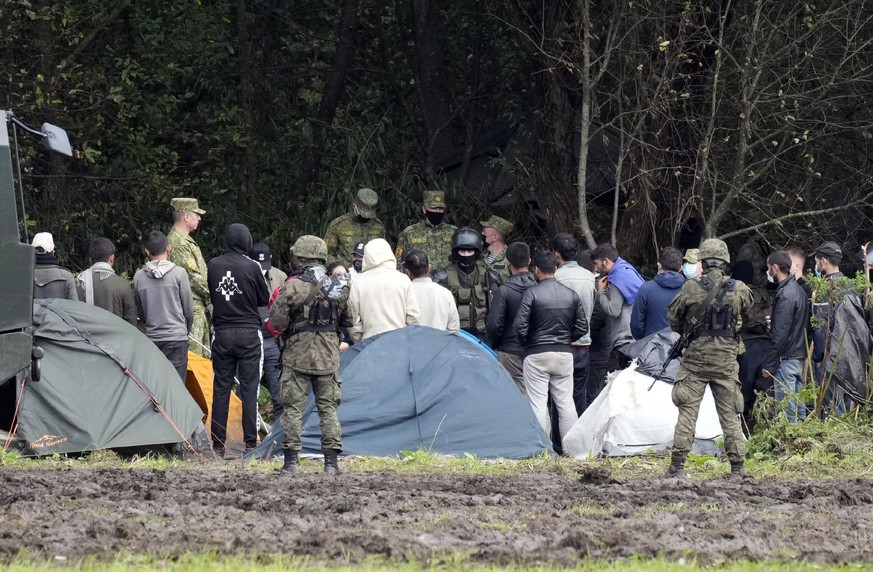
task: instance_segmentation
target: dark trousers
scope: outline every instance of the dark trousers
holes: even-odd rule
[[[270,393],[273,407],[273,423],[279,423],[283,409],[281,397],[281,386],[280,381],[282,368],[281,359],[281,352],[274,338],[270,337],[265,337],[263,341],[264,351],[264,370],[261,382],[267,388]]]
[[[182,340],[180,341],[155,341],[154,343],[175,368],[183,383],[185,382],[187,374],[188,350],[188,340]]]
[[[257,328],[238,328],[230,327],[214,331],[212,343],[212,359],[214,374],[211,428],[213,445],[224,448],[226,437],[226,429],[230,397],[234,379],[234,375],[238,373],[240,398],[242,403],[242,425],[245,444],[246,448],[254,448],[257,444],[257,396],[263,360],[262,332]]]
[[[586,408],[591,405],[605,385],[605,381],[610,359],[610,353],[603,351],[599,351],[593,352],[589,351],[588,379],[586,387]]]
[[[573,399],[577,415],[581,415],[587,407],[588,399],[589,348],[573,346]],[[563,450],[559,427],[559,417],[557,407],[549,395],[548,404],[548,409],[550,417],[552,446],[556,453],[563,454]]]
[[[739,377],[744,403],[743,417],[746,421],[747,426],[753,425],[752,412],[755,400],[755,389],[759,391],[763,388],[772,387],[772,381],[763,378],[762,371],[770,345],[769,338],[744,339],[745,352],[738,357],[739,371]]]

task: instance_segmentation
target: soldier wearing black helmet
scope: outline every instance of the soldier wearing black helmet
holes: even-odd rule
[[[667,310],[667,317],[672,329],[681,334],[689,334],[689,342],[685,348],[672,392],[672,400],[679,410],[668,477],[685,477],[684,463],[694,440],[697,417],[706,387],[710,386],[724,436],[725,450],[731,464],[731,475],[738,477],[744,475],[744,458],[746,451],[746,440],[740,424],[740,415],[743,410],[743,400],[739,382],[737,357],[740,346],[739,331],[753,304],[753,294],[742,281],[731,279],[727,271],[731,259],[724,241],[708,238],[702,243],[699,254],[703,265],[703,276],[686,282]]]
[[[461,329],[482,338],[486,335],[486,315],[494,292],[501,282],[498,273],[487,269],[481,257],[484,246],[481,234],[472,228],[464,227],[454,232],[451,241],[451,264],[443,271],[434,273],[433,278],[451,291],[457,305]]]

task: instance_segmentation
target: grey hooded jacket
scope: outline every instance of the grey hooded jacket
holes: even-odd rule
[[[173,263],[165,260],[149,262],[135,274],[134,283],[137,312],[140,320],[144,324],[146,336],[154,342],[171,341],[186,341],[193,322],[193,297],[187,272]]]

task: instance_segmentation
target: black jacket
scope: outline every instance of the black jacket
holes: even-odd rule
[[[519,344],[513,327],[513,323],[521,303],[524,292],[537,284],[533,275],[530,271],[514,275],[499,287],[490,305],[486,324],[488,345],[495,350],[519,356],[524,353],[522,346]]]
[[[553,277],[542,281],[524,293],[514,324],[518,341],[525,349],[525,355],[547,352],[571,352],[571,343],[588,333],[588,326],[581,300],[574,291],[558,283]]]
[[[211,260],[207,266],[207,279],[213,310],[213,325],[214,329],[233,328],[262,328],[259,307],[268,305],[270,293],[263,276],[261,266],[247,256],[251,249],[252,239],[249,231],[245,225],[237,223],[229,225],[224,237],[226,253]]]
[[[772,304],[770,324],[770,344],[764,367],[774,375],[779,364],[782,359],[805,359],[807,355],[807,346],[806,335],[810,318],[810,309],[806,293],[802,287],[792,275],[779,284]]]

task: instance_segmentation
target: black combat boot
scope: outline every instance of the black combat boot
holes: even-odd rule
[[[339,474],[340,472],[338,464],[338,450],[330,449],[323,450],[324,458],[324,473],[329,474]]]
[[[686,473],[684,468],[686,457],[684,454],[673,452],[671,458],[671,463],[665,475],[665,478],[675,478],[682,479],[686,478]]]
[[[299,469],[298,451],[293,450],[289,449],[283,449],[284,457],[284,463],[281,469],[283,473],[294,473]]]
[[[744,468],[744,461],[740,460],[741,461],[730,461],[731,468],[730,477],[732,479],[741,479],[746,476]]]

